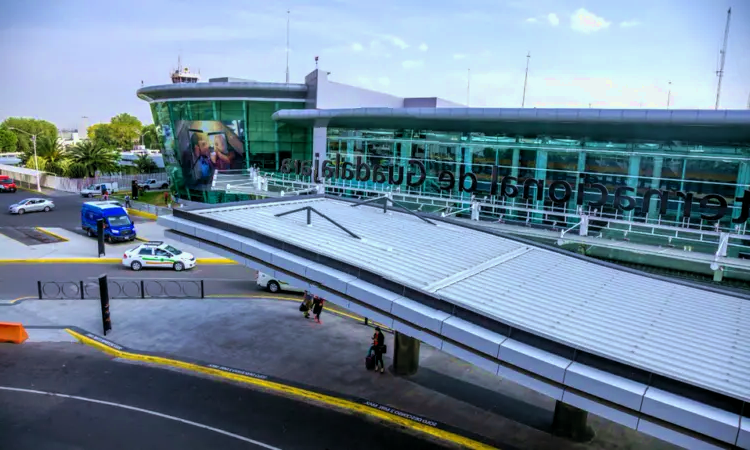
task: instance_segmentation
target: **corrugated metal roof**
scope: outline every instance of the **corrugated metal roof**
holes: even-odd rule
[[[672,283],[619,270],[463,227],[441,222],[431,225],[411,215],[369,207],[351,207],[351,203],[329,199],[310,199],[193,211],[220,221],[234,224],[368,270],[412,288],[436,290],[434,295],[520,329],[633,366],[745,400],[750,400],[750,302],[737,297]],[[313,214],[312,225],[308,227],[304,211],[280,217],[274,215],[306,206],[311,206],[360,236],[362,240],[351,237],[333,224]]]

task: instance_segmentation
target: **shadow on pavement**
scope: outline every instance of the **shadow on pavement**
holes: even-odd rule
[[[421,366],[417,374],[407,377],[408,380],[429,389],[495,414],[499,415],[541,431],[547,432],[551,430],[553,411],[548,410],[511,397],[438,372]]]

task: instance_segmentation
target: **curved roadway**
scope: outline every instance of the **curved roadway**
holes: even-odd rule
[[[0,344],[0,437],[3,448],[15,449],[163,449],[167,448],[190,449],[220,448],[225,449],[381,449],[385,448],[438,449],[440,445],[363,418],[220,381],[153,367],[119,362],[90,348],[70,343],[29,343],[21,345]]]

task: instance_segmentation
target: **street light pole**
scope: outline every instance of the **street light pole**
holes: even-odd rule
[[[37,139],[37,135],[13,127],[9,127],[9,129],[21,132],[30,136],[33,143],[34,157],[36,173],[36,177],[37,191],[41,192],[40,180],[40,176],[38,164],[37,151],[37,147],[36,143]]]

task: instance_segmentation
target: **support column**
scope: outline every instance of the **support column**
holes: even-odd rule
[[[586,152],[582,150],[578,154],[577,168],[576,179],[576,186],[573,186],[573,198],[572,202],[574,210],[577,208],[578,203],[578,183],[585,183],[585,179],[581,179],[580,175],[585,172],[586,158]]]
[[[419,363],[419,357],[420,341],[414,338],[395,332],[394,337],[393,362],[393,370],[396,375],[405,376],[412,375],[417,372]]]
[[[515,147],[512,151],[511,176],[517,179],[518,178],[520,161],[520,149]],[[510,212],[506,215],[510,218],[514,218],[517,216],[517,212],[514,210],[510,210]],[[507,199],[505,200],[510,202],[510,206],[515,206],[516,200],[517,198]]]
[[[546,187],[546,176],[548,155],[546,150],[537,150],[536,157],[535,179],[540,180],[544,180],[544,184]],[[540,224],[544,220],[544,215],[540,213],[534,213],[532,216],[532,220]],[[544,207],[544,200],[538,201],[534,199],[533,205],[534,209],[542,210]],[[546,193],[544,187],[542,190],[542,197],[544,198]],[[535,199],[538,194],[534,190],[533,194]]]
[[[588,412],[564,403],[560,401],[556,401],[552,426],[552,433],[558,436],[570,439],[577,442],[587,442],[594,438],[595,433],[592,428],[587,425],[587,420]]]
[[[641,157],[638,155],[631,155],[629,160],[628,169],[628,176],[626,185],[634,189],[635,191],[633,194],[634,198],[637,198],[637,193],[640,168]],[[627,213],[627,220],[632,220],[633,215],[635,211],[635,209],[623,214],[624,217]]]
[[[652,177],[651,186],[652,189],[659,189],[662,174],[663,164],[663,157],[659,156],[654,157]],[[657,198],[652,197],[650,201],[648,217],[654,219],[658,217],[659,211],[657,208]],[[679,218],[676,219],[679,221]]]
[[[746,186],[750,184],[750,163],[742,161],[739,165],[737,178],[736,185],[735,196],[739,198],[743,197]],[[731,218],[739,217],[740,214],[739,205],[735,205],[730,211],[732,211]],[[731,226],[739,227],[743,224],[732,224]]]
[[[312,158],[314,161],[316,153],[318,159],[316,164],[319,177],[322,182],[324,180],[323,173],[323,161],[327,159],[327,127],[313,127],[313,145]]]

